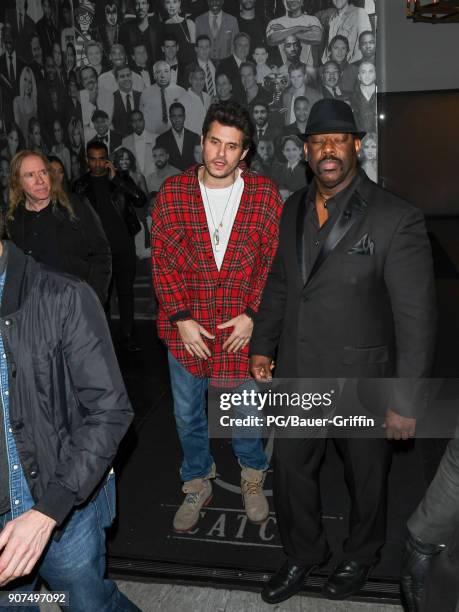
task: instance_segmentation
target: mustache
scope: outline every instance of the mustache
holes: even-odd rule
[[[341,167],[342,168],[343,167],[343,163],[342,160],[334,156],[330,155],[329,156],[322,158],[318,163],[318,169],[320,172],[321,165],[324,163],[332,161],[338,163]]]

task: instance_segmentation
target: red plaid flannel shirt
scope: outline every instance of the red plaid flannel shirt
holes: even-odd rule
[[[160,188],[152,215],[152,257],[153,283],[160,303],[157,321],[158,333],[176,359],[193,375],[215,379],[240,380],[249,377],[248,358],[248,346],[232,355],[221,348],[232,329],[219,330],[216,326],[245,312],[253,316],[258,309],[262,292],[278,243],[279,219],[283,202],[273,181],[243,169],[244,189],[220,272],[215,263],[208,226],[197,175],[198,165],[181,174],[168,178]],[[207,360],[192,356],[186,350],[180,337],[175,320],[192,318],[217,337],[213,340],[204,339],[213,355]]]

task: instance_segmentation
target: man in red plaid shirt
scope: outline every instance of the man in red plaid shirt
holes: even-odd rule
[[[203,165],[193,167],[181,174],[167,179],[160,189],[152,216],[152,240],[153,280],[159,303],[157,322],[159,336],[167,345],[176,424],[183,453],[181,473],[185,498],[174,518],[174,530],[190,531],[198,521],[201,508],[210,501],[212,494],[210,479],[215,477],[215,464],[210,453],[205,398],[209,378],[217,384],[230,380],[248,384],[248,344],[253,330],[253,318],[258,309],[262,291],[278,244],[278,226],[282,203],[276,187],[270,180],[247,170],[242,162],[250,147],[253,131],[249,113],[236,102],[221,102],[210,106],[203,125]],[[233,437],[233,449],[241,467],[241,487],[248,519],[261,523],[267,518],[269,509],[262,487],[264,473],[268,466],[260,437]]]

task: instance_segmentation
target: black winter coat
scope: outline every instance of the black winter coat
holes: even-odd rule
[[[36,504],[34,508],[62,523],[74,507],[86,503],[100,485],[111,465],[119,444],[131,421],[133,413],[118,365],[103,309],[94,292],[86,283],[62,273],[58,273],[26,256],[10,242],[5,284],[0,313],[0,328],[7,356],[9,375],[9,409],[11,426],[25,476]]]

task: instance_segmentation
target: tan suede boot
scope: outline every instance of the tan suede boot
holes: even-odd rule
[[[212,486],[209,479],[215,477],[215,465],[213,465],[210,473],[204,478],[198,478],[183,483],[182,491],[187,495],[174,516],[173,525],[174,530],[178,532],[187,532],[192,530],[199,520],[200,516],[200,512],[203,507],[209,504],[212,498]]]
[[[252,523],[259,524],[263,523],[268,518],[269,512],[269,505],[263,491],[264,473],[263,471],[241,466],[241,490],[246,513],[248,518]]]

